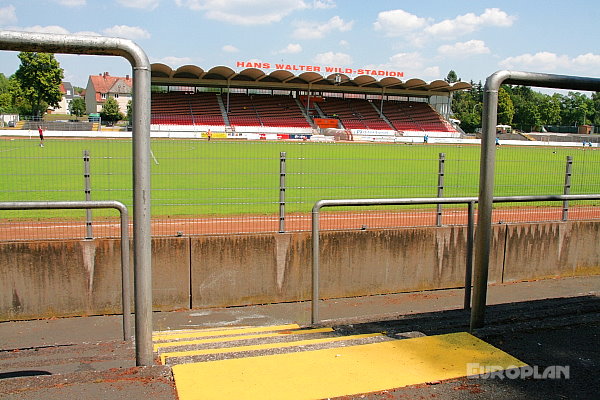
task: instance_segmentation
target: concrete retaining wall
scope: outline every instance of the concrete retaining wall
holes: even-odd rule
[[[310,299],[312,255],[311,236],[308,232],[288,234],[275,234],[156,238],[152,242],[154,309],[164,311],[195,308],[298,301]],[[466,227],[443,227],[384,230],[321,232],[321,295],[326,298],[392,293],[462,287],[464,283],[466,252]],[[121,313],[120,245],[118,240],[102,239],[90,241],[62,241],[0,244],[0,321],[81,315]],[[600,274],[600,222],[555,223],[494,226],[489,283],[549,278],[549,277]]]
[[[600,274],[600,222],[571,222],[569,223],[557,223],[508,225],[506,231],[506,253],[504,265],[503,282],[508,282],[559,277],[567,277]]]

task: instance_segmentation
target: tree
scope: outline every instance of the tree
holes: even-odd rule
[[[445,80],[449,83],[455,83],[459,81],[460,81],[455,71],[454,70],[450,70]]]
[[[452,96],[452,113],[453,117],[461,121],[460,125],[463,130],[470,133],[475,132],[481,127],[481,119],[482,107],[483,89],[481,83],[477,84],[471,81],[471,89],[467,91],[462,91],[454,92]],[[457,83],[461,79],[452,74],[455,71],[450,71],[447,78],[446,78],[448,82],[455,79]]]
[[[86,106],[84,98],[78,97],[72,100],[69,105],[69,112],[73,115],[75,115],[79,117],[85,114],[86,110]]]
[[[6,78],[4,74],[0,73],[0,113],[11,113],[13,104],[12,100],[12,96],[9,90],[10,83],[8,78]]]
[[[595,125],[600,125],[600,92],[595,92],[592,96],[593,114],[592,123]]]
[[[15,76],[19,83],[24,97],[30,105],[32,115],[42,116],[48,106],[56,107],[62,98],[62,94],[60,90],[60,85],[64,76],[63,71],[53,54],[45,53],[25,52],[21,52],[18,56],[21,62]]]
[[[562,96],[561,111],[562,125],[571,125],[575,126],[588,124],[594,119],[594,100],[579,92],[569,92],[567,96]]]
[[[107,122],[111,124],[124,118],[123,114],[120,111],[118,103],[114,97],[108,97],[103,106],[100,113],[102,120]]]
[[[507,90],[503,87],[499,87],[498,97],[497,120],[499,124],[507,125],[511,125],[512,123],[515,112],[514,104]]]
[[[19,84],[15,78],[14,75],[9,78],[5,78],[4,74],[0,73],[0,113],[19,113],[19,109],[23,102],[22,92]]]
[[[512,87],[507,85],[506,88],[509,93],[514,106],[515,112],[512,125],[523,131],[530,132],[536,130],[541,127],[542,122],[539,104],[540,100],[540,96],[544,96],[543,94],[533,91],[530,87],[524,86],[514,86]]]
[[[559,94],[556,93],[551,96],[547,95],[543,95],[540,99],[539,107],[541,116],[542,124],[545,125],[559,125],[561,122],[561,102]]]
[[[133,122],[133,107],[132,100],[129,100],[127,104],[127,113],[126,117],[129,125],[131,126]]]

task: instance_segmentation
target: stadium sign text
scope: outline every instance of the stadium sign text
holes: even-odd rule
[[[247,68],[270,69],[293,71],[306,72],[331,73],[335,74],[336,73],[352,75],[365,75],[389,77],[404,77],[404,72],[370,69],[364,68],[358,69],[343,67],[322,66],[291,64],[276,63],[256,62],[249,62],[239,61],[235,63],[237,68]]]

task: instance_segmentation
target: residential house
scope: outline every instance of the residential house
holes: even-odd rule
[[[100,113],[105,102],[108,98],[112,97],[116,99],[120,110],[124,115],[127,111],[127,104],[132,98],[132,87],[133,81],[128,74],[126,77],[116,77],[110,76],[108,72],[97,75],[91,75],[88,80],[85,95],[86,113]]]
[[[62,94],[62,98],[57,107],[52,107],[48,109],[48,113],[69,114],[69,107],[71,102],[74,98],[79,97],[75,92],[73,87],[71,83],[63,81],[60,86],[60,90]]]

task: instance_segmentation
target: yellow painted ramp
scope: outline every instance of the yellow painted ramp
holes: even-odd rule
[[[466,376],[468,362],[507,368],[526,366],[521,361],[467,333],[448,334],[329,349],[179,365],[172,367],[180,400],[241,399],[318,399],[384,390],[416,384]]]

